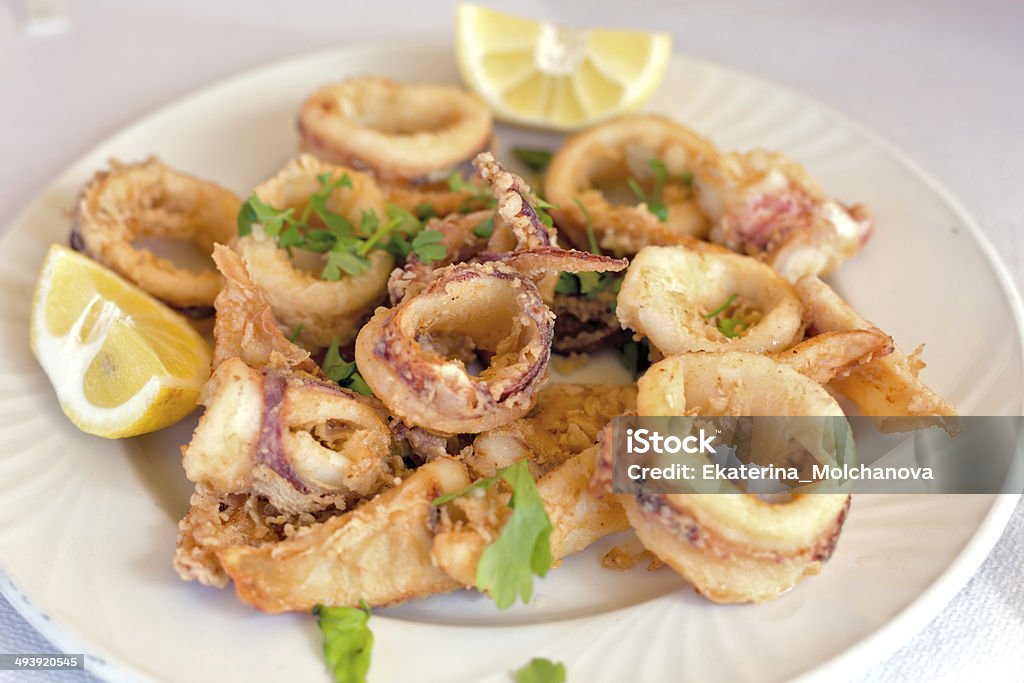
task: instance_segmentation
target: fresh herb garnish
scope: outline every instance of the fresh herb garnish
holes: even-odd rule
[[[322,634],[323,650],[328,669],[336,683],[365,683],[370,661],[374,639],[368,624],[371,613],[364,600],[361,608],[315,606],[312,611],[317,620],[318,626]]]
[[[547,168],[553,156],[552,150],[537,148],[513,147],[511,151],[515,157],[531,170],[537,173],[543,173]]]
[[[446,178],[446,185],[450,191],[468,194],[459,211],[463,213],[468,213],[481,204],[486,208],[494,208],[498,202],[489,189],[478,186],[468,182],[461,173],[455,171]]]
[[[723,312],[733,303],[738,296],[738,293],[733,293],[718,307],[704,316],[706,319],[710,319]]]
[[[635,379],[642,375],[650,365],[649,348],[645,341],[628,341],[621,349],[619,355],[620,361],[627,371],[629,371]]]
[[[545,658],[533,658],[528,664],[514,672],[516,683],[566,683],[566,669],[564,664],[560,662],[553,662]]]
[[[412,251],[421,262],[426,263],[432,263],[435,261],[439,261],[448,255],[448,247],[444,246],[444,236],[439,230],[424,230],[417,233],[412,239]]]
[[[749,325],[746,323],[737,319],[727,318],[718,322],[718,330],[725,336],[729,338],[734,338],[739,336]]]
[[[298,338],[302,331],[304,326],[304,322],[300,322],[293,331],[288,340],[294,343]]]
[[[578,196],[572,199],[584,216],[587,237],[590,252],[596,255],[600,255],[601,251],[594,232],[591,216],[587,208]]]
[[[729,338],[734,338],[738,336],[749,327],[749,323],[736,318],[723,318],[717,322],[717,329],[725,336]],[[718,307],[704,316],[706,319],[710,319],[725,312],[734,302],[737,298],[739,294],[733,293]]]
[[[495,216],[491,216],[491,217],[475,226],[473,230],[474,235],[481,238],[488,239],[492,236],[494,228]]]
[[[555,293],[566,295],[575,295],[580,293],[580,282],[578,278],[575,274],[567,272],[561,272],[555,288]]]
[[[421,203],[414,207],[412,212],[420,221],[425,221],[437,215],[433,205],[426,203]]]
[[[357,230],[347,218],[331,211],[327,204],[331,194],[340,187],[352,187],[351,180],[347,174],[335,179],[329,173],[318,176],[320,187],[310,198],[304,210],[297,217],[293,208],[280,210],[268,205],[254,194],[243,205],[238,217],[239,235],[251,234],[253,224],[260,224],[266,234],[276,239],[278,247],[288,249],[297,248],[327,255],[326,262],[321,272],[321,279],[332,281],[340,279],[342,274],[357,275],[367,272],[370,268],[369,252],[374,249],[383,249],[403,259],[414,249],[407,238],[421,232],[423,224],[416,215],[393,204],[386,204],[386,223],[373,211],[363,211]],[[426,251],[436,261],[438,249],[444,249],[443,245],[435,245],[430,237],[426,240],[433,246]],[[324,227],[315,227],[311,222],[315,215]]]
[[[649,211],[653,214],[662,222],[666,222],[668,217],[668,209],[662,198],[664,184],[668,176],[667,168],[661,160],[652,159],[647,162],[656,177],[650,195],[646,194],[636,179],[632,178],[627,178],[627,184],[641,202],[645,203]]]
[[[364,395],[373,396],[372,390],[362,377],[358,370],[355,362],[347,362],[340,356],[338,338],[335,337],[326,351],[322,365],[322,370],[327,377],[343,387]]]
[[[550,570],[552,562],[550,536],[553,528],[525,459],[500,469],[495,476],[479,481],[456,494],[438,497],[432,503],[441,505],[476,488],[487,488],[502,478],[513,490],[509,505],[513,512],[508,518],[497,539],[484,550],[477,566],[476,577],[477,588],[489,594],[499,609],[510,607],[519,596],[525,604],[532,598],[533,574],[542,577]]]

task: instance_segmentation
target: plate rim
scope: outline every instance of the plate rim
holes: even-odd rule
[[[1023,494],[988,494],[993,500],[968,542],[925,590],[876,630],[810,669],[789,680],[793,683],[806,683],[852,677],[885,659],[922,630],[957,594],[985,560],[1001,536]],[[808,107],[815,108],[869,141],[912,173],[948,206],[980,247],[988,265],[995,274],[1012,312],[1019,347],[1024,358],[1024,300],[1010,271],[990,239],[957,197],[899,147],[877,132],[817,98],[788,85],[734,66],[680,51],[672,51],[670,61],[683,60],[776,90]],[[188,104],[233,83],[261,75],[276,68],[286,68],[302,62],[365,52],[378,53],[452,49],[454,42],[449,38],[406,38],[384,45],[364,41],[343,46],[307,50],[267,60],[225,75],[161,102],[117,129],[73,158],[8,221],[0,234],[1,241],[44,201],[44,195],[87,159],[174,108]],[[168,680],[115,657],[93,654],[105,650],[77,632],[73,627],[57,623],[23,592],[0,565],[0,592],[21,616],[45,638],[65,652],[84,652],[90,673],[112,681],[164,681]],[[457,629],[478,627],[437,623],[432,628]],[[585,616],[558,621],[583,621],[594,616]],[[1024,388],[1024,364],[1019,382]],[[1019,408],[1024,415],[1024,391]]]

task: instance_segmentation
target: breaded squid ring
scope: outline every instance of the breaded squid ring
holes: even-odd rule
[[[524,415],[532,407],[537,393],[547,377],[554,316],[543,302],[534,283],[503,263],[456,264],[441,270],[422,292],[390,309],[381,308],[361,330],[356,340],[355,357],[360,373],[377,396],[405,423],[441,433],[476,433],[502,425]],[[468,341],[477,349],[492,354],[488,367],[477,376],[472,376],[461,359],[447,358],[440,348],[452,340],[461,346]]]
[[[802,308],[792,286],[767,266],[751,258],[730,253],[696,252],[680,246],[670,247],[646,247],[635,256],[627,272],[619,292],[616,314],[622,326],[646,337],[666,356],[693,351],[776,351],[784,349],[799,341],[803,333]],[[735,337],[728,337],[721,330],[720,315],[734,315],[745,322],[733,326]],[[728,308],[714,313],[728,302]]]
[[[816,574],[835,548],[851,498],[845,494],[794,495],[788,503],[768,503],[751,494],[718,493],[714,494],[648,494],[619,496],[629,520],[644,546],[692,583],[699,592],[717,603],[758,602],[774,598],[808,575]],[[730,352],[686,354],[667,358],[653,365],[638,383],[637,414],[653,416],[690,415],[738,416],[743,415],[778,415],[843,416],[841,408],[823,387],[792,369],[762,355]],[[607,490],[607,470],[610,465],[610,438],[605,438],[594,482]]]
[[[592,127],[570,137],[553,157],[545,178],[546,199],[560,208],[551,212],[559,227],[574,245],[582,249],[588,248],[587,220],[576,199],[587,208],[599,246],[619,256],[634,254],[644,246],[688,243],[695,237],[704,237],[710,223],[700,210],[688,182],[679,179],[690,177],[701,160],[717,157],[716,148],[707,140],[678,123],[656,115],[631,115]],[[627,177],[636,180],[648,194],[652,190],[655,174],[649,163],[653,160],[662,161],[668,172],[662,199],[668,210],[667,219],[664,223],[643,203],[628,205],[612,203],[599,187],[626,183]]]
[[[235,194],[215,184],[172,169],[153,158],[140,163],[126,165],[112,160],[109,171],[99,172],[84,190],[77,206],[76,223],[71,236],[71,245],[130,280],[141,288],[192,318],[206,318],[214,315],[213,302],[221,286],[221,278],[212,267],[197,272],[181,267],[133,243],[143,238],[169,238],[187,240],[209,255],[217,242],[225,243],[231,240],[236,230],[236,220],[241,202]]]
[[[779,153],[756,149],[746,153],[731,153],[699,165],[694,178],[701,208],[713,221],[710,239],[735,251],[759,257],[792,283],[805,274],[826,275],[857,253],[871,236],[874,220],[870,212],[861,205],[847,207],[827,195],[818,184],[799,164]]]
[[[245,259],[251,279],[267,291],[276,319],[289,330],[300,329],[297,340],[308,347],[328,347],[336,336],[342,345],[354,339],[361,323],[384,298],[389,274],[394,265],[394,258],[383,250],[371,250],[367,255],[371,266],[366,272],[356,275],[342,274],[337,281],[322,280],[319,274],[296,266],[287,250],[278,248],[275,241],[258,230],[236,241],[236,249]],[[289,162],[276,176],[257,187],[254,193],[265,202],[278,209],[293,208],[300,214],[320,185],[317,176],[328,174],[334,179],[347,175],[353,186],[336,188],[328,200],[328,208],[358,226],[364,211],[373,211],[379,216],[385,215],[382,194],[369,176],[346,168],[327,164],[306,154]]]
[[[320,88],[309,97],[301,109],[298,122],[302,149],[328,161],[371,171],[380,179],[386,181],[405,180],[423,182],[442,180],[457,167],[492,146],[492,113],[480,98],[457,87],[446,85],[401,83],[378,77],[356,77]]]

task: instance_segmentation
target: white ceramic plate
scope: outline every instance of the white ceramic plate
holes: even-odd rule
[[[7,230],[0,249],[0,562],[2,591],[44,634],[68,652],[89,652],[89,668],[110,680],[208,681],[325,680],[318,633],[309,615],[265,616],[238,602],[232,593],[180,582],[170,566],[177,522],[186,510],[190,486],[181,472],[178,446],[188,440],[193,421],[145,438],[113,443],[81,434],[63,418],[49,384],[28,350],[29,299],[38,268],[50,242],[67,240],[70,208],[80,187],[112,156],[131,161],[155,153],[172,165],[245,192],[276,169],[296,150],[295,114],[304,97],[318,85],[346,75],[371,72],[409,80],[457,81],[450,46],[348,48],[294,59],[217,84],[161,110],[104,143],[57,178]],[[441,596],[376,614],[371,681],[509,681],[507,673],[537,655],[564,661],[574,681],[770,681],[847,676],[893,650],[938,611],[975,570],[1004,526],[1016,496],[888,496],[856,498],[836,554],[823,572],[772,603],[755,606],[717,606],[698,597],[671,571],[616,573],[599,568],[597,560],[611,541],[569,560],[539,586],[534,604],[500,612],[474,593]],[[878,214],[879,230],[867,249],[834,280],[853,305],[908,347],[927,340],[925,380],[968,414],[1019,414],[1023,406],[1019,299],[977,227],[948,194],[886,144],[835,114],[784,89],[708,63],[676,56],[651,106],[709,135],[723,148],[769,147],[801,160],[835,196],[868,204]],[[556,137],[533,132],[502,131],[503,143],[554,144]]]

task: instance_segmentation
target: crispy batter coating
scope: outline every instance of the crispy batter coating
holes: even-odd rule
[[[323,87],[312,94],[301,109],[298,122],[302,149],[328,161],[370,170],[380,179],[389,181],[404,180],[427,182],[442,179],[478,153],[490,148],[492,141],[492,116],[489,108],[480,98],[457,87],[442,85],[401,83],[378,77],[357,77]]]
[[[437,496],[460,490],[470,483],[465,467],[454,459],[440,459],[423,466],[404,482],[350,512],[301,529],[286,541],[259,546],[239,545],[218,549],[217,554],[224,569],[234,582],[239,598],[265,612],[307,611],[316,605],[357,606],[364,600],[371,606],[383,606],[458,588],[458,583],[431,562],[430,551],[442,511],[431,503]]]
[[[846,494],[795,495],[788,503],[768,503],[751,494],[720,493],[716,494],[624,494],[617,496],[643,545],[688,580],[701,593],[715,602],[757,602],[774,598],[794,585],[805,576],[815,574],[832,553],[850,502]],[[749,353],[731,352],[723,353],[691,353],[667,358],[653,365],[638,383],[637,413],[646,416],[707,416],[775,415],[843,416],[842,410],[825,389],[800,373],[767,357]],[[610,429],[605,432],[591,484],[595,496],[610,492],[613,445]]]
[[[961,426],[954,407],[924,384],[917,376],[926,365],[920,358],[921,346],[909,355],[893,344],[891,353],[875,356],[833,379],[829,385],[855,402],[864,414],[875,418],[875,425],[882,432],[908,431],[936,423],[952,435],[958,432]],[[815,276],[806,276],[797,282],[796,291],[804,304],[811,331],[818,333],[853,331],[866,331],[889,337],[857,313],[826,284]]]
[[[241,202],[235,194],[215,184],[172,169],[153,158],[140,163],[128,164],[110,161],[111,170],[98,173],[82,193],[76,212],[76,223],[71,240],[73,246],[130,280],[155,297],[195,317],[207,317],[213,314],[211,306],[221,286],[221,279],[212,268],[196,272],[181,267],[134,243],[144,238],[172,238],[193,242],[205,253],[210,253],[217,242],[225,243],[232,239]]]
[[[805,274],[826,275],[857,253],[868,240],[873,229],[874,218],[862,205],[847,207],[826,195],[816,181],[798,164],[779,153],[757,149],[746,153],[732,153],[698,166],[695,181],[701,208],[713,221],[710,239],[735,251],[759,257],[792,283]]]
[[[659,116],[641,114],[627,116],[596,125],[570,137],[553,157],[546,176],[547,199],[559,207],[553,214],[559,227],[572,243],[582,249],[588,248],[587,225],[589,221],[600,247],[619,256],[631,255],[648,245],[691,244],[708,233],[709,221],[699,208],[689,180],[700,162],[717,158],[718,152],[709,141],[678,123]],[[663,222],[646,203],[632,198],[629,203],[621,203],[601,189],[621,186],[618,193],[625,195],[631,191],[624,188],[628,178],[638,183],[649,198],[654,189],[656,174],[651,162],[664,164],[667,173],[661,193],[668,214]],[[585,207],[586,213],[576,204],[577,200]]]
[[[802,308],[792,286],[770,268],[754,259],[736,254],[694,251],[681,246],[644,248],[634,258],[619,291],[616,314],[622,326],[648,338],[661,352],[667,355],[696,351],[775,351],[784,349],[799,341],[803,332]],[[732,337],[726,336],[720,320],[724,317],[740,321],[732,327]]]

